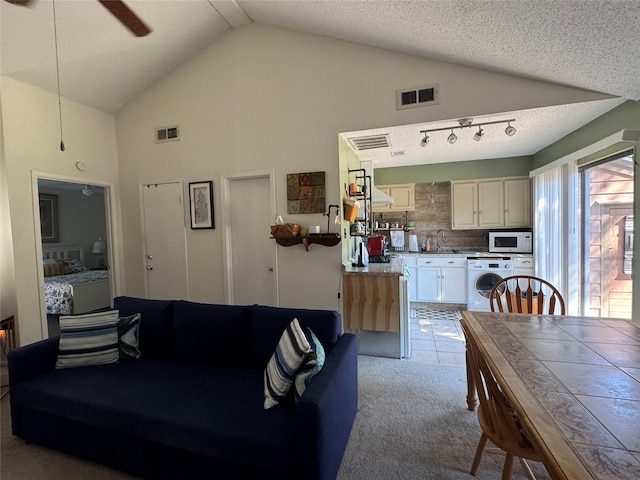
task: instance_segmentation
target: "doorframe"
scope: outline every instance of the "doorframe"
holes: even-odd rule
[[[221,217],[223,252],[223,264],[224,280],[225,302],[228,304],[233,304],[234,293],[233,292],[233,269],[231,251],[232,253],[232,227],[230,223],[231,212],[230,185],[232,181],[245,180],[260,178],[268,178],[270,185],[270,202],[271,218],[276,218],[276,196],[275,173],[272,169],[271,170],[259,171],[229,174],[222,174],[220,177],[221,203]],[[278,265],[278,250],[274,242],[273,252],[274,286],[274,293],[276,306],[280,305]]]
[[[177,179],[157,181],[141,181],[138,186],[140,218],[141,236],[141,246],[142,254],[141,261],[143,280],[144,284],[145,298],[149,298],[149,291],[148,276],[146,272],[147,262],[146,224],[145,223],[144,211],[143,188],[149,185],[160,185],[178,183],[182,194],[183,220],[184,250],[185,258],[185,271],[186,279],[187,299],[190,299],[189,276],[188,247],[186,218],[190,218],[190,213],[188,209],[185,192],[184,182],[182,178]]]
[[[88,178],[31,170],[33,218],[34,224],[35,246],[38,286],[40,300],[41,324],[43,338],[48,337],[48,326],[44,291],[45,289],[43,263],[43,255],[39,208],[39,189],[38,180],[50,180],[62,182],[94,185],[104,188],[105,196],[105,203],[106,237],[109,245],[107,263],[110,267],[109,272],[110,286],[113,298],[120,296],[124,283],[121,267],[123,255],[122,246],[121,216],[117,200],[118,194],[115,183]]]

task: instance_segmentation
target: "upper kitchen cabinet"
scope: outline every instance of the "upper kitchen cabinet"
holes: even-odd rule
[[[531,226],[531,186],[529,177],[509,177],[503,178],[451,182],[452,202],[452,229],[481,229],[504,228],[518,228]]]
[[[531,180],[526,177],[522,178],[504,179],[504,186],[505,206],[504,227],[531,227],[532,221]]]
[[[379,185],[375,185],[379,190],[393,198],[394,202],[393,204],[374,204],[372,210],[375,212],[415,211],[415,184],[411,184]]]

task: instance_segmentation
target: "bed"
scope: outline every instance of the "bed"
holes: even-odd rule
[[[43,263],[45,286],[45,299],[47,314],[60,314],[64,315],[85,313],[91,311],[111,306],[111,290],[108,270],[89,270],[85,267],[84,258],[84,249],[80,247],[61,247],[55,248],[43,247]]]

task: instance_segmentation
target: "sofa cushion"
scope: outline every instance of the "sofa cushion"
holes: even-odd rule
[[[289,406],[267,410],[263,410],[262,372],[252,369],[224,368],[150,359],[143,354],[140,360],[102,366],[52,371],[18,384],[12,392],[12,402],[17,406],[41,411],[91,425],[157,442],[187,451],[281,473],[283,478],[292,478],[295,465],[295,409]]]
[[[241,306],[206,304],[184,301],[175,301],[174,306],[174,315],[172,341],[172,359],[208,365],[246,367],[248,360],[249,307]]]
[[[168,300],[153,300],[131,297],[122,296],[114,298],[114,307],[119,310],[121,316],[129,316],[137,313],[141,313],[141,320],[139,330],[139,341],[141,354],[148,357],[169,359],[171,354],[171,339],[173,316],[173,302]]]
[[[61,333],[59,343],[59,347],[56,364],[56,369],[108,364],[118,362],[119,358],[118,343],[118,331],[117,326],[119,313],[117,309],[95,313],[78,315],[61,316],[59,320]]]
[[[284,308],[254,305],[251,309],[250,335],[249,339],[250,355],[250,367],[263,370],[273,353],[283,331],[293,318],[297,318],[301,328],[311,328],[322,344],[327,353],[329,353],[342,333],[342,321],[340,316],[336,311]]]
[[[307,356],[295,375],[294,388],[294,397],[296,401],[300,398],[315,375],[319,373],[323,366],[325,361],[325,352],[321,343],[310,328],[306,328],[305,333],[306,337],[311,347],[311,351]]]
[[[140,357],[141,353],[139,347],[139,324],[142,316],[138,313],[133,315],[123,317],[119,317],[117,325],[118,331],[119,355],[120,360],[131,358],[136,359]]]
[[[311,347],[304,333],[295,317],[282,334],[278,344],[268,363],[264,373],[264,393],[265,397],[264,408],[268,409],[277,405],[286,398],[291,389],[298,369],[311,351]]]

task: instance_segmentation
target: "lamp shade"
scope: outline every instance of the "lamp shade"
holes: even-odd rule
[[[104,242],[100,240],[93,242],[91,250],[91,253],[98,254],[102,254],[106,252],[106,246],[105,242]]]

